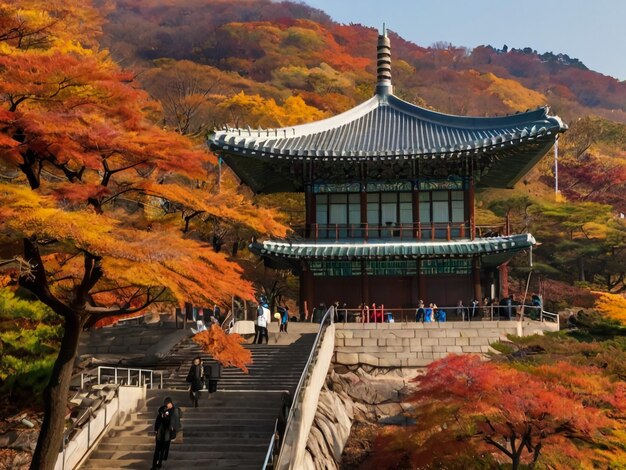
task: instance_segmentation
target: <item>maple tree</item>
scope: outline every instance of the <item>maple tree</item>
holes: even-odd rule
[[[448,466],[470,456],[490,456],[497,461],[507,461],[514,470],[525,464],[532,467],[541,460],[545,463],[559,461],[577,467],[579,462],[591,466],[597,463],[608,464],[612,459],[623,458],[619,444],[621,426],[618,420],[626,408],[625,392],[626,383],[612,381],[603,375],[599,369],[558,362],[530,367],[513,367],[509,365],[492,363],[473,355],[451,355],[429,365],[425,374],[416,378],[418,389],[414,396],[416,425],[407,429],[388,429],[377,439],[373,460],[367,464],[374,468],[394,468],[399,461],[413,468],[428,468],[432,466]],[[612,448],[613,455],[599,451],[591,454],[584,450],[594,446],[598,449]]]
[[[239,334],[226,334],[218,325],[213,325],[208,329],[200,332],[193,336],[193,341],[201,347],[206,352],[223,365],[236,367],[248,374],[248,368],[246,367],[252,363],[252,356],[251,351],[240,345],[245,341]]]
[[[159,106],[134,84],[133,75],[121,70],[97,43],[102,18],[89,2],[52,0],[47,2],[24,0],[18,5],[0,1],[0,165],[3,178],[0,184],[0,239],[4,259],[13,259],[20,268],[11,269],[12,264],[3,264],[11,279],[7,284],[27,288],[63,320],[63,335],[48,385],[44,389],[45,417],[31,465],[32,469],[45,470],[54,467],[63,434],[66,402],[80,331],[108,317],[136,313],[159,301],[226,302],[234,291],[241,297],[253,298],[253,284],[241,278],[242,268],[221,253],[217,253],[203,236],[202,225],[218,220],[256,232],[285,233],[286,228],[276,220],[271,210],[258,209],[230,184],[217,189],[215,159],[179,133],[162,130],[150,120],[159,112]],[[20,269],[25,260],[29,269]]]

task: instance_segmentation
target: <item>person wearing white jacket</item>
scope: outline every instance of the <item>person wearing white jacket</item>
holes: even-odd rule
[[[257,323],[258,331],[257,344],[262,344],[263,339],[265,336],[266,344],[269,342],[268,328],[271,320],[271,313],[269,308],[267,304],[264,303],[259,305],[259,308],[257,312]]]

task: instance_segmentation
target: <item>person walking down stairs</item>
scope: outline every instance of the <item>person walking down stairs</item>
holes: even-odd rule
[[[216,362],[212,364],[205,363],[203,367],[204,373],[204,378],[208,394],[208,398],[211,398],[212,394],[217,391],[218,382],[221,378],[222,368],[220,362]]]
[[[160,469],[164,461],[168,459],[170,444],[171,440],[174,440],[181,426],[180,421],[180,411],[173,403],[172,398],[168,397],[164,399],[164,404],[158,410],[154,427],[155,437],[155,448],[151,470]]]
[[[198,407],[198,400],[200,391],[203,387],[204,383],[204,369],[202,365],[202,360],[200,356],[194,358],[188,374],[186,380],[190,385],[189,393],[192,407]]]

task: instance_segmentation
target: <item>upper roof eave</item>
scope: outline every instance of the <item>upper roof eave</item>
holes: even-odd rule
[[[262,130],[242,129],[231,129],[216,131],[209,139],[210,146],[214,150],[233,154],[291,159],[304,159],[323,160],[327,158],[340,159],[389,158],[412,158],[423,156],[454,154],[494,149],[503,144],[519,145],[527,141],[550,136],[565,131],[567,127],[558,116],[550,116],[548,108],[544,107],[522,113],[496,117],[469,117],[449,115],[425,109],[402,100],[392,95],[376,95],[370,99],[346,112],[324,120],[292,127]],[[402,135],[398,132],[394,140],[384,136],[385,132],[375,132],[388,126],[404,125],[410,120],[414,135]],[[383,116],[389,118],[381,124]],[[357,133],[360,139],[352,138]],[[425,135],[424,130],[431,132]]]

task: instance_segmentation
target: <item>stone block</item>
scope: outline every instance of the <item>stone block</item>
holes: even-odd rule
[[[396,354],[396,357],[399,359],[407,359],[416,357],[416,354],[408,352],[400,352]]]
[[[345,338],[344,341],[345,346],[348,347],[362,346],[362,339],[360,338]]]
[[[363,338],[362,341],[363,346],[377,346],[378,342],[379,341],[375,338]]]
[[[431,330],[428,332],[429,336],[429,338],[445,338],[446,336],[446,330],[442,329],[437,329],[439,330]]]
[[[483,321],[479,322],[481,323],[483,328],[497,328],[498,326],[498,321],[494,321],[488,320],[487,321]]]
[[[380,359],[395,359],[397,353],[393,352],[380,352],[375,355]]]
[[[384,349],[388,352],[392,352],[397,353],[404,351],[404,347],[402,346],[388,346]]]
[[[402,360],[402,365],[406,367],[424,367],[431,363],[432,361],[431,359],[427,359],[415,357],[411,358],[405,359]]]
[[[444,358],[449,354],[446,352],[436,352],[438,353],[433,353],[433,358],[436,359],[440,359]]]
[[[365,352],[361,350],[364,348],[362,347],[352,347],[340,346],[336,346],[335,348],[335,352],[350,353],[354,353]]]
[[[335,363],[339,364],[348,365],[355,365],[359,363],[359,355],[356,353],[351,353],[337,352],[335,356]]]
[[[439,339],[437,338],[425,338],[421,339],[421,344],[425,346],[428,346],[439,345]]]
[[[419,352],[423,351],[423,346],[420,344],[411,344],[409,348],[409,351],[412,352]]]
[[[462,349],[463,353],[481,353],[481,347],[479,346],[462,346]]]
[[[414,331],[414,334],[416,338],[427,338],[429,335],[429,330],[421,329],[420,331],[419,329]]]
[[[487,346],[491,343],[490,338],[480,337],[476,337],[478,338],[469,338],[470,342],[470,346]]]
[[[404,347],[408,347],[415,339],[416,338],[402,338],[402,344]]]
[[[370,338],[372,334],[373,333],[369,330],[358,330],[353,332],[352,338]]]
[[[379,358],[378,362],[378,366],[381,367],[402,367],[402,360],[398,359],[394,357],[395,358]]]
[[[449,329],[445,330],[446,336],[446,337],[451,338],[456,338],[461,336],[462,332],[462,330],[458,328],[451,328],[453,329]]]
[[[402,339],[400,338],[395,338],[391,339],[387,339],[387,346],[402,346]]]
[[[352,338],[354,332],[351,330],[336,330],[335,334],[335,338],[338,339],[348,338]]]
[[[459,339],[457,338],[440,338],[439,340],[439,344],[443,346],[454,346],[456,343],[456,339]]]
[[[422,352],[421,354],[421,358],[426,359],[431,359],[431,361],[434,357],[433,354],[435,353],[431,352]]]
[[[463,353],[462,347],[460,346],[448,346],[447,348],[447,352],[450,353],[460,354]]]
[[[354,348],[355,352],[364,353],[376,353],[384,349],[379,346],[363,346],[359,348]]]
[[[373,355],[369,354],[359,354],[358,357],[359,363],[378,367],[379,365],[379,358]]]
[[[343,337],[339,338],[336,337],[335,340],[335,347],[343,347],[345,345]]]
[[[393,330],[399,330],[404,329],[404,323],[396,322],[392,323],[386,323],[387,326],[388,324],[388,329]]]
[[[434,322],[426,322],[424,323],[423,324],[425,329],[439,329],[439,327],[438,323]]]
[[[413,330],[398,330],[393,332],[397,338],[414,338],[415,336],[415,331]]]
[[[499,354],[499,352],[490,346],[481,346],[481,352],[486,353],[492,353]]]
[[[405,329],[409,329],[414,330],[423,329],[423,324],[420,322],[410,322],[408,323],[404,323],[405,327]]]
[[[469,342],[470,338],[464,337],[460,337],[458,338],[454,338],[455,342],[455,345],[462,346],[469,345]]]
[[[448,350],[448,346],[444,346],[436,345],[437,346],[433,346],[433,353],[438,353],[447,352]]]
[[[466,329],[461,331],[460,334],[461,337],[478,337],[478,330],[474,328],[470,329]]]
[[[421,346],[421,351],[424,352],[430,352],[432,353],[434,346],[432,345],[425,345]]]
[[[486,329],[478,330],[479,337],[483,337],[498,338],[503,334],[503,331],[499,329],[495,328],[484,328]]]
[[[387,344],[387,339],[385,338],[380,338],[376,340],[378,341],[377,342],[378,346],[386,346]]]
[[[377,325],[378,324],[372,323],[363,323],[362,326],[364,330],[372,330],[376,329]]]

